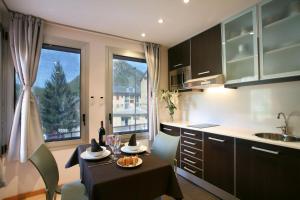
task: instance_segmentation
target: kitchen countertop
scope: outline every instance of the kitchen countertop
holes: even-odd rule
[[[260,132],[258,131],[247,129],[238,129],[233,127],[229,127],[223,126],[222,125],[213,127],[198,129],[200,128],[196,128],[188,127],[188,125],[193,125],[187,122],[161,122],[161,124],[183,128],[211,133],[221,135],[237,138],[258,142],[286,147],[300,150],[300,142],[289,142],[277,141],[266,139],[260,138],[254,135],[254,133]]]

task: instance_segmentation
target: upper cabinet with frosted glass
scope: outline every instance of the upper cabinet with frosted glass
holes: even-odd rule
[[[257,36],[257,26],[256,7],[247,10],[238,15],[231,18],[222,23],[222,40],[223,62],[223,72],[226,78],[226,84],[254,81],[258,80],[258,59]]]
[[[271,0],[269,1],[263,1],[259,6],[259,11],[260,17],[259,22],[260,50],[260,71],[261,79],[270,79],[295,76],[300,76],[300,0]]]

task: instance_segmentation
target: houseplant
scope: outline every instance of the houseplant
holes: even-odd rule
[[[175,104],[176,99],[178,96],[178,90],[174,91],[165,90],[161,90],[161,101],[164,101],[166,103],[166,107],[168,110],[170,117],[171,121],[175,120],[174,119],[174,115],[176,109],[177,111],[177,108]]]

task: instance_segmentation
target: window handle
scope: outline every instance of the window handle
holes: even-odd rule
[[[109,116],[108,116],[110,124],[112,124],[112,114],[110,113],[109,112]]]
[[[82,114],[83,125],[85,126],[86,124],[86,115],[84,114]]]

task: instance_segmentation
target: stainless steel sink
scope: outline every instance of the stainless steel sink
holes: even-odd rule
[[[294,136],[286,135],[275,133],[256,133],[255,136],[266,139],[281,141],[288,142],[295,142],[300,141],[300,138],[298,138]]]

